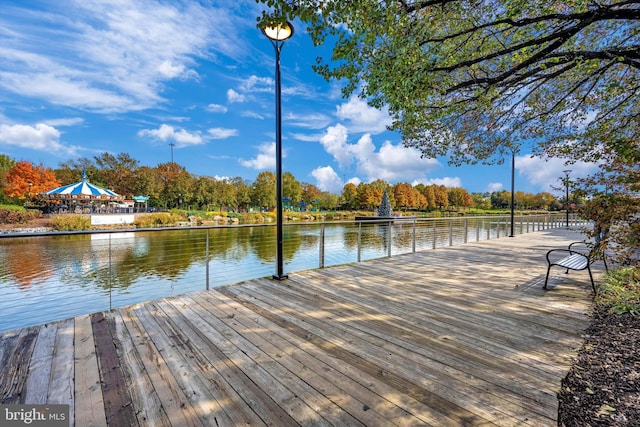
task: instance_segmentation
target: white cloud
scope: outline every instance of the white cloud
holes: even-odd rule
[[[241,113],[242,118],[243,117],[254,118],[254,119],[263,120],[265,119],[265,117],[255,112],[249,111],[245,111]]]
[[[338,194],[340,193],[343,187],[343,184],[341,179],[331,166],[327,166],[323,167],[319,167],[313,170],[311,174],[316,180],[316,185],[320,190],[327,191]]]
[[[237,92],[232,89],[228,89],[227,94],[227,100],[231,103],[241,103],[246,101],[246,96],[241,94]]]
[[[229,109],[225,106],[218,104],[209,104],[207,107],[207,111],[214,113],[226,113],[228,110]]]
[[[3,58],[0,67],[0,86],[11,93],[83,110],[105,113],[136,111],[155,106],[163,101],[164,84],[169,80],[199,78],[195,68],[197,59],[206,58],[210,60],[217,54],[235,58],[250,51],[242,39],[225,37],[239,27],[251,24],[240,15],[236,15],[228,8],[205,7],[197,2],[166,2],[155,0],[125,1],[87,0],[66,3],[64,9],[44,2],[41,10],[35,11],[31,6],[18,3],[3,9],[0,24],[4,31],[0,54]]]
[[[598,169],[598,165],[591,163],[580,162],[570,165],[565,165],[565,160],[558,158],[543,159],[538,157],[532,157],[524,155],[515,157],[515,166],[518,174],[525,177],[529,183],[540,186],[543,191],[549,192],[558,195],[564,187],[561,180],[565,177],[563,170],[571,170],[570,178],[580,178],[591,174]]]
[[[33,126],[18,124],[10,125],[0,124],[0,143],[24,148],[56,154],[74,155],[79,147],[70,146],[66,146],[60,142],[60,131],[53,127],[43,123],[39,123]]]
[[[320,142],[327,153],[331,154],[338,163],[339,167],[342,169],[348,167],[353,161],[353,156],[349,149],[347,142],[348,134],[347,128],[339,124],[338,125],[329,127],[325,135],[321,137]]]
[[[486,192],[492,193],[495,192],[502,191],[504,188],[503,184],[498,182],[494,182],[496,183],[489,183],[487,186]]]
[[[260,92],[273,92],[275,87],[275,83],[273,78],[267,77],[260,77],[253,75],[241,82],[239,89],[242,92],[249,92],[253,93]]]
[[[407,148],[400,144],[395,145],[388,141],[384,142],[378,152],[370,134],[365,134],[354,144],[349,144],[347,128],[339,124],[328,128],[326,134],[321,137],[320,141],[327,153],[331,154],[338,163],[339,169],[344,169],[354,163],[358,172],[363,175],[369,180],[374,180],[378,178],[390,181],[419,179],[424,178],[427,173],[440,165],[437,160],[422,158],[419,151],[414,148]]]
[[[422,184],[427,186],[430,185],[443,185],[448,188],[459,188],[463,187],[460,177],[444,177],[442,178],[420,179],[413,181],[412,185]]]
[[[263,144],[258,147],[258,153],[256,157],[252,159],[247,160],[243,159],[239,159],[239,163],[244,167],[251,168],[256,170],[260,170],[275,169],[276,146],[274,141],[273,143],[267,143]],[[282,157],[286,157],[284,152]]]
[[[199,132],[190,132],[184,129],[177,129],[172,126],[163,123],[158,129],[147,129],[139,131],[137,135],[149,137],[165,142],[168,141],[175,141],[177,147],[181,148],[186,146],[203,144],[205,141]]]
[[[238,129],[220,128],[209,128],[208,131],[210,138],[215,139],[225,139],[233,136],[237,136],[239,133]]]
[[[47,125],[55,127],[56,126],[72,126],[84,123],[84,119],[80,117],[74,117],[72,118],[52,119],[48,120],[44,120],[43,123],[47,124]]]
[[[327,127],[331,123],[332,119],[328,116],[324,114],[318,113],[314,113],[301,115],[290,113],[282,117],[287,123],[288,126],[292,126],[313,129],[322,129]]]
[[[392,121],[386,108],[382,111],[369,106],[365,101],[356,96],[352,96],[347,103],[344,103],[337,107],[336,116],[342,121],[346,122],[350,132],[365,132],[373,134],[378,134],[387,130],[387,126],[391,125]]]

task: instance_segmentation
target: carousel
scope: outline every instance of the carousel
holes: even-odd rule
[[[124,197],[119,195],[111,190],[105,189],[89,182],[85,172],[83,174],[82,179],[78,182],[53,189],[37,195],[37,199],[42,203],[46,205],[47,211],[61,213],[67,212],[78,213],[107,213],[115,211],[123,201]]]

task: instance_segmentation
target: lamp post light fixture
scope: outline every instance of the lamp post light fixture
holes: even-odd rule
[[[30,181],[29,183],[28,181],[28,196],[30,200],[31,198],[31,191],[33,184],[34,183]]]
[[[294,28],[288,21],[271,26],[261,27],[261,31],[271,42],[274,48],[276,61],[275,76],[276,135],[276,229],[277,234],[276,255],[277,259],[276,268],[276,272],[272,277],[277,280],[283,280],[289,277],[283,273],[283,245],[282,178],[282,151],[281,128],[281,87],[280,64],[280,55],[284,42],[292,36],[294,32]]]
[[[573,171],[571,170],[564,170],[565,176],[565,202],[566,220],[566,224],[565,225],[567,229],[569,226],[569,174]]]

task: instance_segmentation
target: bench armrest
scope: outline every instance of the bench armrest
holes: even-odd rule
[[[547,252],[546,257],[548,264],[554,264],[557,262],[554,262],[566,257],[576,254],[580,255],[588,259],[590,258],[586,255],[578,251],[567,249],[552,249]]]
[[[568,247],[568,250],[571,251],[583,254],[584,255],[589,255],[589,254],[594,248],[594,244],[590,242],[582,241],[572,242]]]

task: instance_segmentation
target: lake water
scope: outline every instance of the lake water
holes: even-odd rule
[[[272,275],[275,270],[276,229],[274,225],[178,229],[171,230],[9,237],[0,238],[0,331],[29,326],[178,294],[220,286]],[[472,241],[507,236],[506,218],[482,217],[469,219],[446,219],[388,224],[341,223],[287,224],[284,228],[283,256],[285,273],[376,258]],[[528,225],[516,221],[518,234],[551,225],[546,218],[542,221],[528,216]]]

